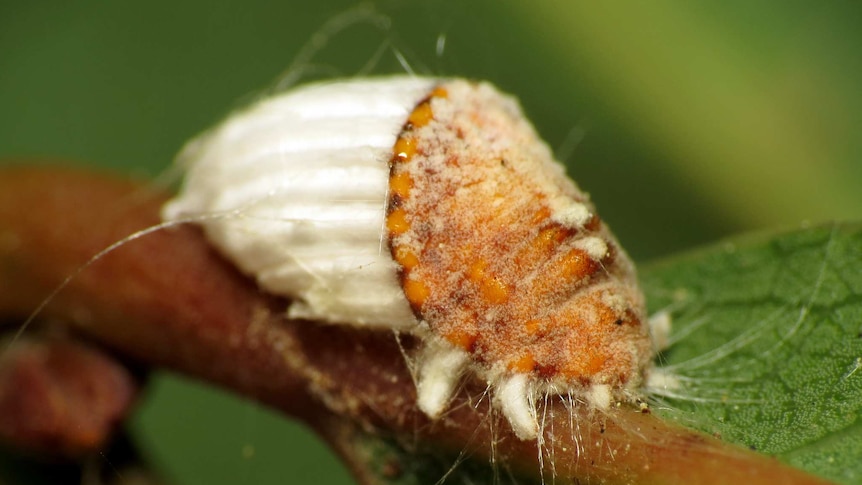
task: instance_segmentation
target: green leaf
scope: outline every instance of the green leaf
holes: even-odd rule
[[[752,237],[676,258],[641,270],[651,312],[668,311],[674,320],[670,346],[660,357],[660,364],[678,383],[656,391],[656,411],[665,416],[717,435],[727,441],[742,444],[823,477],[846,483],[858,483],[862,478],[862,424],[856,419],[862,405],[862,224],[836,224],[777,235]]]

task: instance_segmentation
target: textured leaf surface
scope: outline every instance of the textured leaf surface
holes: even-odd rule
[[[652,312],[667,310],[673,317],[672,345],[661,357],[661,365],[675,376],[679,385],[662,391],[654,408],[666,416],[768,454],[816,474],[845,483],[858,483],[862,476],[862,426],[857,416],[862,404],[862,226],[835,224],[772,236],[749,238],[680,257],[640,271]]]

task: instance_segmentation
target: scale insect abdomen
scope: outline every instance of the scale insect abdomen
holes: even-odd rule
[[[443,412],[463,372],[472,372],[488,382],[494,393],[494,400],[521,439],[535,438],[538,432],[535,405],[537,395],[567,393],[599,409],[636,398],[654,353],[632,264],[590,204],[524,118],[516,102],[485,83],[404,76],[315,84],[266,99],[233,116],[188,146],[181,157],[189,170],[183,192],[164,209],[168,220],[207,214],[201,222],[213,243],[266,290],[293,299],[288,315],[326,322],[391,328],[418,336],[425,345],[419,356],[418,405],[432,418]]]

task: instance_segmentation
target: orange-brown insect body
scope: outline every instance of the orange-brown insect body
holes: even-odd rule
[[[395,145],[391,168],[387,222],[392,256],[400,266],[401,284],[415,314],[435,333],[494,372],[528,374],[548,382],[574,386],[608,385],[613,389],[637,387],[652,356],[642,297],[637,288],[633,266],[598,216],[589,201],[566,176],[514,104],[486,86],[460,81],[444,82],[413,111]]]

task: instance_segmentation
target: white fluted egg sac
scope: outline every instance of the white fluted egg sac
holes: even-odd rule
[[[163,208],[165,221],[207,216],[202,223],[208,238],[244,272],[254,276],[264,290],[295,299],[288,311],[289,317],[364,325],[409,328],[417,323],[397,282],[396,268],[381,232],[384,222],[391,150],[407,116],[435,82],[431,79],[401,78],[398,83],[388,79],[315,84],[260,101],[226,119],[223,123],[189,143],[179,155],[179,163],[188,169],[181,194]]]

